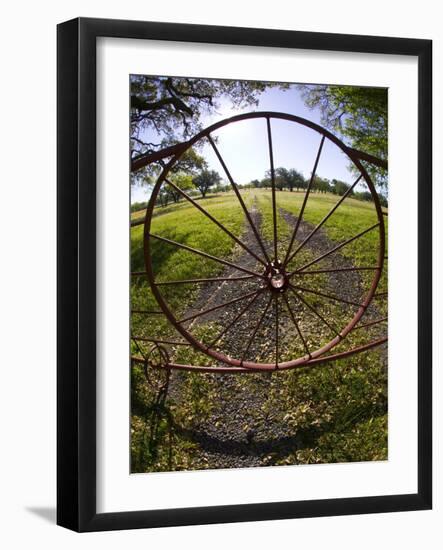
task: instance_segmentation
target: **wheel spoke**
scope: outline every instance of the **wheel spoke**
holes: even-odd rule
[[[325,355],[320,358],[313,359],[306,364],[308,365],[313,364],[318,365],[327,362],[334,361],[338,359],[342,359],[351,355],[372,349],[385,343],[389,340],[385,337],[357,347],[344,351],[329,355]]]
[[[258,331],[269,308],[273,299],[273,296],[271,295],[269,300],[262,314],[259,319],[258,323],[256,325],[254,330],[249,339],[247,346],[242,355],[241,361],[239,362],[243,363],[245,357],[248,352],[257,332]]]
[[[289,301],[286,295],[284,295],[284,299],[289,313],[293,323],[300,338],[303,344],[305,351],[309,358],[311,358],[311,355],[305,339],[302,333],[298,323],[292,310],[290,306]]]
[[[149,343],[162,344],[177,345],[186,346],[191,346],[191,344],[190,343],[171,340],[160,339],[154,338],[143,337],[135,336],[130,337],[136,342],[138,341],[151,342]]]
[[[268,116],[266,119],[267,124],[268,146],[269,150],[270,166],[271,178],[272,200],[273,224],[273,236],[274,258],[275,262],[277,259],[277,245],[278,241],[277,228],[277,217],[276,202],[275,179],[275,173],[273,152],[272,139],[271,126],[270,119]]]
[[[322,292],[311,289],[305,288],[306,287],[296,286],[291,284],[290,286],[295,290],[297,290],[317,295],[325,298],[343,303],[350,305],[353,305],[359,307],[364,307],[364,305],[356,302],[351,301],[338,297],[334,295],[327,294]]]
[[[174,189],[203,214],[235,241],[235,242],[261,263],[266,266],[266,262],[256,254],[244,243],[238,238],[234,234],[215,218],[205,209],[200,206],[197,201],[196,201],[172,182],[168,179],[166,177],[164,181]]]
[[[156,239],[167,243],[204,257],[220,263],[234,268],[259,278],[264,278],[263,275],[254,272],[248,269],[228,261],[211,255],[188,246],[155,234],[149,233],[149,236]]]
[[[293,275],[305,270],[307,268],[323,259],[337,251],[345,246],[350,243],[361,237],[367,233],[380,225],[380,222],[377,223],[353,237],[349,239],[338,245],[332,249],[318,257],[301,267],[291,272],[287,277],[292,277]]]
[[[296,223],[285,258],[283,262],[283,266],[287,264],[289,255],[291,254],[292,247],[295,240],[298,229],[301,222],[309,195],[314,181],[318,164],[322,150],[325,139],[325,137],[323,134],[320,144],[314,165],[309,183],[307,188],[299,215],[297,219]]]
[[[208,133],[207,138],[213,149],[237,197],[253,232],[259,245],[266,259],[270,264],[270,259],[267,253],[263,242],[248,211],[239,191],[215,143],[210,135]]]
[[[131,314],[137,314],[156,315],[164,315],[164,313],[163,311],[145,310],[131,310]]]
[[[248,293],[224,303],[220,304],[199,312],[190,316],[189,316],[177,321],[180,324],[191,320],[207,314],[217,310],[223,308],[250,297],[257,293],[257,290]]]
[[[359,325],[353,328],[354,331],[359,329],[368,327],[382,323],[388,321],[388,317],[383,317],[385,318],[380,318],[370,322],[364,323],[366,324]]]
[[[250,308],[260,295],[263,291],[263,289],[259,289],[255,295],[233,320],[228,324],[228,326],[223,329],[218,335],[208,346],[208,348],[212,348],[232,327],[246,312]]]
[[[353,267],[332,269],[322,269],[318,270],[302,271],[296,273],[299,275],[312,275],[329,273],[348,272],[362,271],[379,270],[379,267],[373,267],[369,266],[367,267]]]
[[[278,296],[276,293],[274,298],[275,306],[275,349],[276,347],[275,354],[276,358],[275,359],[275,365],[276,369],[278,369],[279,359],[279,313]]]
[[[253,275],[246,275],[248,276],[230,277],[203,278],[197,279],[186,279],[182,280],[162,281],[154,282],[158,286],[172,285],[183,284],[190,284],[211,283],[231,281],[248,281],[256,277]]]
[[[141,219],[131,220],[130,224],[131,228],[141,225],[143,225],[145,222],[145,218],[143,217],[139,218]]]
[[[312,305],[299,294],[290,285],[289,289],[290,288],[298,300],[300,301],[319,318],[334,334],[340,338],[342,338],[340,334]]]
[[[139,352],[142,356],[145,361],[146,361],[146,356],[144,352],[138,342],[136,338],[132,337],[132,339],[134,342]]]
[[[292,254],[286,260],[285,264],[289,263],[295,256],[309,241],[324,224],[332,215],[336,210],[353,190],[362,178],[361,174],[352,185],[347,190],[337,203],[334,206],[311,232],[300,244]]]

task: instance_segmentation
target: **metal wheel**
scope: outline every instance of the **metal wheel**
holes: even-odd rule
[[[144,250],[146,273],[153,293],[162,311],[173,326],[193,347],[221,363],[220,370],[264,370],[287,369],[314,363],[340,343],[354,330],[373,299],[382,273],[385,251],[385,229],[382,209],[373,182],[356,154],[330,132],[312,122],[293,115],[271,112],[256,112],[230,118],[210,126],[191,139],[181,151],[169,161],[155,184],[146,214],[144,229]],[[228,126],[249,119],[262,119],[267,136],[270,176],[269,198],[272,214],[271,237],[265,237],[250,206],[246,202],[212,134]],[[272,133],[272,123],[277,119],[304,126],[318,134],[319,144],[311,176],[303,196],[298,214],[290,219],[289,230],[282,236],[281,213],[278,206]],[[209,144],[214,153],[242,211],[250,238],[236,234],[223,224],[196,200],[173,183],[171,175],[186,150],[202,143]],[[205,250],[195,248],[152,232],[154,206],[164,188],[171,188],[232,239],[238,250],[248,258],[248,262],[237,262],[235,258],[218,257]],[[346,154],[358,173],[355,182],[316,225],[305,224],[304,215],[313,188],[317,167],[326,141]],[[321,229],[358,184],[365,184],[371,194],[376,223],[315,255],[308,246],[322,233]],[[159,242],[163,246],[187,251],[230,271],[214,277],[162,281],[157,279],[153,258],[153,249]],[[183,285],[236,285],[239,291],[233,298],[191,314],[176,314],[164,294],[167,287]],[[317,276],[344,276],[343,285],[347,285],[346,278],[359,271],[373,274],[360,298],[354,301],[311,287],[310,282]],[[378,233],[375,265],[337,267],[333,262],[348,246],[372,231]],[[313,348],[301,325],[300,316],[309,313],[329,332],[321,343]],[[247,355],[257,342],[263,329],[267,331],[273,348],[265,360],[257,360]],[[327,318],[311,300],[312,297],[342,307],[342,326],[335,327],[335,319]],[[248,336],[242,342],[242,351],[235,351],[225,336],[235,334],[237,325],[249,321]],[[215,337],[204,339],[199,335],[199,324],[208,318],[215,319],[220,330]],[[299,340],[302,352],[286,358],[284,338],[290,329]],[[233,307],[237,308],[235,314],[223,323],[224,314]],[[307,260],[305,255],[309,249],[311,256]]]

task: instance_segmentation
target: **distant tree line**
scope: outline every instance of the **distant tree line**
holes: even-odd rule
[[[274,176],[276,189],[280,191],[287,190],[291,192],[296,191],[303,191],[307,189],[309,184],[310,178],[305,178],[300,172],[293,168],[277,167]],[[350,185],[347,183],[337,179],[330,180],[316,175],[312,183],[311,192],[324,193],[330,193],[341,196],[348,192]],[[269,189],[272,186],[270,170],[265,173],[265,177],[261,180],[255,179],[248,184],[241,187]],[[372,194],[368,191],[358,192],[353,190],[350,194],[353,198],[364,201],[372,201]],[[381,205],[387,207],[388,203],[387,198],[383,195],[379,193],[379,198]]]
[[[214,193],[226,192],[232,189],[230,184],[224,183],[218,171],[210,169],[205,159],[193,150],[188,150],[185,154],[169,173],[167,178],[161,187],[156,200],[156,205],[164,207],[171,203],[178,203],[183,199],[183,195],[179,190],[194,198],[205,198],[209,192]],[[301,192],[308,188],[311,177],[305,178],[301,172],[294,168],[277,167],[274,173],[275,186],[278,191]],[[343,181],[336,179],[328,179],[315,175],[311,187],[311,192],[318,193],[329,193],[341,196],[348,192],[350,185]],[[246,184],[238,185],[242,188],[271,189],[272,185],[271,173],[269,169],[261,180],[255,179]],[[353,190],[350,194],[353,198],[364,201],[372,201],[372,196],[370,192]],[[132,211],[146,207],[146,203],[134,203],[131,207]],[[379,192],[379,198],[382,206],[388,207],[387,198]],[[153,177],[148,175],[145,179],[145,184],[152,188],[153,184]]]
[[[147,208],[148,203],[147,201],[144,201],[140,202],[135,202],[131,204],[131,209],[130,207],[131,212],[136,212]]]

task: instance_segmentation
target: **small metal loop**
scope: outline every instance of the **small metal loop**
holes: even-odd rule
[[[166,348],[155,343],[150,349],[146,356],[143,364],[144,374],[147,381],[150,386],[159,391],[164,391],[168,386],[170,374],[169,361],[169,356]],[[160,380],[155,381],[152,376],[152,370],[154,370],[158,373],[162,373],[160,376]]]

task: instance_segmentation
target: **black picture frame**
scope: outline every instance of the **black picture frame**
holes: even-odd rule
[[[432,503],[432,365],[432,273],[431,206],[432,148],[432,44],[430,40],[366,36],[149,22],[80,18],[58,24],[57,137],[58,222],[57,261],[58,274],[57,433],[57,524],[76,531],[92,531],[342,515],[431,509]],[[418,57],[418,358],[418,490],[416,494],[234,505],[112,513],[96,513],[96,252],[96,41],[98,37],[143,39],[349,52],[408,55]]]

